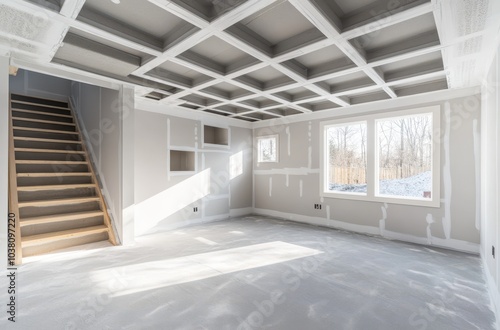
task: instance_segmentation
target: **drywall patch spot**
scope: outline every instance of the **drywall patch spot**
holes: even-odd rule
[[[289,187],[289,174],[286,174],[286,187]]]
[[[303,197],[303,182],[302,178],[299,182],[299,191],[300,197]]]
[[[195,147],[197,150],[198,148],[198,127],[196,124],[194,130]]]
[[[269,196],[271,197],[272,195],[273,181],[271,176],[269,179]]]

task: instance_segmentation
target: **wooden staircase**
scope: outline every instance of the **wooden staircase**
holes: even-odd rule
[[[12,94],[10,102],[11,108],[11,148],[10,171],[12,179],[10,185],[12,200],[17,200],[18,218],[20,230],[20,236],[16,241],[21,243],[23,257],[41,254],[64,248],[106,240],[116,244],[107,209],[74,116],[68,103]]]

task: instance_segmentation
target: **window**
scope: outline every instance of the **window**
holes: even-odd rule
[[[378,160],[377,164],[378,182],[376,193],[378,195],[431,199],[432,191],[432,113],[385,119],[376,121],[378,141],[377,147]]]
[[[326,128],[326,137],[328,145],[327,152],[328,165],[326,169],[327,173],[328,182],[327,191],[334,191],[351,193],[366,194],[366,186],[367,155],[366,142],[366,122],[360,122],[331,126]]]
[[[321,196],[426,206],[438,207],[440,203],[440,173],[439,169],[440,147],[433,137],[440,136],[440,106],[358,117],[355,121],[340,120],[322,123],[321,127],[323,148],[321,166]]]
[[[258,162],[278,162],[278,138],[277,134],[272,136],[257,137],[257,142]]]

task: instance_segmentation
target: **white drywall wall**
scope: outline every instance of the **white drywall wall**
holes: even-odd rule
[[[475,194],[479,194],[475,167],[478,163],[475,158],[480,156],[473,139],[478,136],[473,129],[480,130],[479,124],[481,99],[480,94],[443,101],[401,106],[401,110],[433,105],[441,105],[441,133],[446,135],[441,141],[441,206],[437,208],[389,204],[387,208],[382,202],[370,202],[320,197],[320,165],[320,122],[331,118],[289,123],[285,119],[281,119],[272,126],[255,128],[254,137],[275,134],[279,134],[280,146],[279,162],[258,164],[254,158],[255,202],[255,213],[278,216],[289,219],[374,234],[382,234],[386,237],[420,243],[434,245],[479,253],[480,232],[476,227],[476,209],[480,207]],[[322,204],[322,209],[313,209],[316,203]]]
[[[138,110],[135,114],[135,225],[137,235],[197,223],[227,218],[232,215],[250,214],[252,209],[252,131],[246,128],[222,126],[229,130],[229,146],[203,145],[202,125],[218,125],[200,120],[192,120],[146,111]],[[189,151],[195,153],[195,170],[190,173],[169,171],[169,150]]]
[[[498,261],[498,251],[500,239],[500,211],[499,207],[500,185],[500,176],[499,172],[500,164],[499,158],[500,154],[500,87],[499,83],[500,79],[500,46],[497,50],[487,76],[484,81],[482,94],[483,98],[482,115],[482,122],[483,128],[481,138],[482,155],[481,180],[481,252],[492,300],[496,308],[497,316],[500,315],[500,288],[499,284],[500,264]],[[492,251],[495,247],[495,258]]]

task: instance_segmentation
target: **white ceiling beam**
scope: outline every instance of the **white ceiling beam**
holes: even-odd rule
[[[148,0],[148,1],[164,10],[201,29],[207,28],[210,23],[206,20],[202,18],[198,15],[174,2],[169,0]]]
[[[359,67],[363,67],[362,70],[378,85],[383,85],[385,82],[378,72],[377,72],[371,67],[366,67],[367,61],[361,52],[362,50],[357,49],[348,41],[342,37],[338,27],[331,22],[331,17],[325,15],[325,13],[319,9],[309,0],[290,0],[290,3],[293,5],[308,18],[311,23],[330,39],[335,40],[335,43],[339,49]],[[391,98],[395,98],[398,96],[389,88],[384,88],[384,90]],[[345,101],[338,104],[345,106]]]
[[[60,11],[60,14],[64,16],[72,19],[76,19],[82,9],[84,5],[86,0],[65,0]]]
[[[428,2],[390,15],[386,15],[382,20],[378,20],[374,22],[365,23],[365,24],[352,28],[346,30],[341,33],[341,37],[347,40],[353,39],[373,32],[378,31],[396,24],[398,24],[417,17],[433,12],[435,8],[435,4]]]

